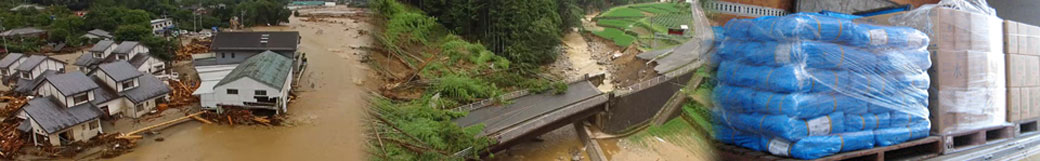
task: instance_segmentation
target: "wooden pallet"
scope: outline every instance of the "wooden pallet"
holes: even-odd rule
[[[1015,121],[1014,124],[1014,136],[1017,137],[1035,134],[1037,134],[1038,130],[1040,130],[1040,118],[1034,118],[1032,119],[1023,120]]]
[[[1015,136],[1015,126],[1009,125],[1000,125],[996,126],[972,130],[968,130],[949,134],[941,135],[940,136],[943,142],[943,149],[942,153],[946,154],[958,152],[997,142],[1005,141]]]
[[[840,153],[822,158],[816,159],[813,161],[841,161],[864,160],[873,160],[877,161],[890,160],[918,160],[938,156],[942,151],[942,149],[940,137],[934,136],[924,138],[889,146]],[[799,159],[788,158],[772,155],[766,152],[754,151],[744,148],[720,143],[716,143],[717,152],[720,160],[733,161],[794,161]]]

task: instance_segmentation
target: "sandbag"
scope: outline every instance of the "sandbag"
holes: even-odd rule
[[[750,112],[774,115],[783,115],[802,119],[819,117],[828,114],[836,112],[842,112],[848,114],[865,114],[868,110],[868,103],[861,100],[836,93],[794,93],[788,94],[759,91],[747,88],[731,86],[724,83],[720,83],[713,92],[712,98],[723,108],[727,108],[726,110],[737,112]]]
[[[844,114],[841,112],[837,112],[811,119],[800,119],[782,115],[767,115],[751,113],[750,114],[742,113],[723,112],[715,114],[723,117],[720,122],[724,125],[740,131],[764,136],[779,137],[788,140],[798,140],[807,136],[813,136],[828,135],[834,133],[839,133],[844,131]]]
[[[761,41],[776,41],[809,40],[833,42],[853,46],[902,50],[903,49],[917,49],[924,48],[929,42],[927,35],[915,29],[907,27],[875,26],[875,25],[854,23],[850,20],[832,17],[811,13],[797,13],[781,17],[773,16],[765,16],[753,19],[734,19],[727,22],[725,27],[726,31],[725,35],[730,39]]]
[[[875,143],[874,140],[875,136],[873,131],[859,131],[855,132],[850,132],[820,136],[810,136],[794,142],[789,141],[781,138],[761,139],[762,143],[761,148],[765,148],[767,152],[775,155],[788,156],[800,159],[814,159],[834,154],[840,152],[845,152],[873,148]]]
[[[824,42],[814,41],[796,41],[786,42],[725,40],[719,44],[717,54],[723,61],[735,61],[747,64],[766,66],[779,66],[791,64],[804,64],[806,68],[827,69],[837,69],[848,70],[863,73],[887,73],[923,71],[931,66],[929,53],[925,49],[882,51],[874,51]],[[883,53],[877,55],[875,52]]]

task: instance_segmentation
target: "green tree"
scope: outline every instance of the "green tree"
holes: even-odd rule
[[[159,59],[167,61],[172,60],[174,53],[180,45],[179,45],[178,41],[174,40],[170,40],[159,37],[153,36],[148,36],[141,41],[142,44],[149,48],[149,54],[153,55]]]
[[[114,34],[115,40],[120,41],[140,41],[153,36],[151,29],[144,26],[138,25],[122,25],[115,30]]]
[[[559,28],[561,23],[560,17],[557,13],[557,8],[556,0],[513,0],[511,1],[494,1],[497,3],[491,6],[490,10],[495,11],[489,14],[491,32],[485,36],[484,40],[490,42],[493,49],[498,49],[499,54],[509,59],[513,62],[519,63],[523,66],[533,67],[534,66],[522,64],[544,64],[552,62],[558,53],[555,48],[561,43],[561,33]]]

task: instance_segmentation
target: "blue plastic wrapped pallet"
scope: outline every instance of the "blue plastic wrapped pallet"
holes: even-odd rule
[[[913,28],[880,26],[854,23],[850,20],[811,13],[799,13],[781,17],[769,16],[752,19],[733,19],[722,28],[722,35],[712,58],[718,63],[717,75],[718,86],[713,90],[715,138],[721,142],[799,159],[815,159],[838,153],[891,145],[929,136],[928,90],[930,83],[927,71],[932,65],[926,47],[930,40],[925,34]]]

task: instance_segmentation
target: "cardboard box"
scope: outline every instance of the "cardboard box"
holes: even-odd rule
[[[905,14],[909,12],[901,12],[865,17],[854,20],[855,22],[876,24],[883,25],[904,25],[909,27],[913,27],[926,33],[931,40],[928,50],[968,50],[1004,53],[1004,21],[995,16],[968,12],[941,7],[937,7],[928,11],[927,17],[909,17],[916,15]],[[902,22],[892,22],[894,21],[904,21]]]
[[[1013,54],[1009,53],[1006,60],[1007,76],[1007,83],[1008,87],[1040,87],[1040,56],[1032,55]]]
[[[986,88],[964,89],[945,89],[941,90],[934,88],[930,89],[929,104],[930,119],[932,123],[932,133],[940,135],[953,133],[961,131],[979,129],[1003,124],[1007,121],[1006,94],[1007,90],[1003,88]]]
[[[1008,94],[1007,120],[1012,122],[1032,119],[1040,117],[1040,46],[1040,27],[1030,25],[1013,21],[1005,21],[1005,47],[1008,48],[1006,62]]]
[[[933,66],[928,70],[931,78],[931,83],[933,88],[946,89],[985,88],[1006,88],[1005,55],[1001,53],[989,52],[965,51],[956,51],[932,50],[930,55]]]

